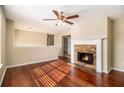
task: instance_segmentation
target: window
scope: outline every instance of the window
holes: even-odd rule
[[[54,35],[52,34],[47,34],[47,46],[54,46]]]

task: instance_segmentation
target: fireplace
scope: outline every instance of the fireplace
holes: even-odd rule
[[[75,64],[76,66],[80,66],[80,68],[85,69],[89,70],[88,69],[91,71],[96,71],[96,45],[92,45],[84,44],[81,45],[81,44],[78,45],[77,43],[74,48],[74,53],[75,57],[74,55]]]
[[[88,67],[89,69],[93,69],[97,72],[100,72],[101,74],[102,70],[102,39],[95,39],[97,40],[93,39],[95,40],[73,40],[71,44],[71,62],[75,64],[80,65],[82,67]],[[80,55],[80,57],[83,56],[83,58],[78,58]],[[85,57],[84,55],[83,53],[85,53]],[[88,61],[86,60],[91,60],[89,61]],[[92,60],[94,61],[90,61]]]
[[[89,64],[93,65],[93,60],[94,62],[93,57],[93,53],[90,53],[78,52],[77,56],[77,60],[83,63]]]

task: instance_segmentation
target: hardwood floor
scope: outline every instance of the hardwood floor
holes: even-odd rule
[[[34,64],[30,65],[20,66],[21,67],[8,68],[5,75],[2,85],[4,87],[94,87],[96,86],[101,87],[99,86],[106,87],[110,86],[115,87],[124,87],[124,73],[112,70],[109,74],[91,73],[86,71],[82,71],[74,65],[66,62],[67,61],[61,60],[60,59],[58,60],[47,62]]]

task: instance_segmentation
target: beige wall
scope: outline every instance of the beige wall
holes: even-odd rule
[[[81,19],[80,20],[76,25],[75,23],[71,30],[72,34],[72,39],[79,39],[77,40],[82,39],[95,39],[99,38],[97,39],[102,38],[107,38],[107,32],[106,28],[107,22],[106,21],[107,17],[92,16],[90,17],[88,17]]]
[[[113,33],[112,28],[112,21],[109,17],[108,19],[107,22],[107,26],[108,30],[107,28],[108,32],[107,30],[108,35],[107,33],[108,37],[108,44],[107,42],[108,48],[107,47],[108,51],[107,49],[108,59],[107,57],[108,61],[107,59],[108,64],[108,68],[107,66],[108,70],[111,69],[112,65],[112,31]]]
[[[36,62],[41,62],[51,60],[57,59],[58,57],[58,51],[59,51],[58,47],[22,47],[24,48],[19,47],[17,48],[16,46],[15,48],[11,49],[8,54],[9,58],[8,56],[8,61],[7,65],[9,66],[11,65],[26,64]]]
[[[56,33],[55,38],[55,44],[56,45],[52,46],[47,47],[46,42],[46,37],[44,34],[42,38],[41,35],[42,37],[42,33],[34,32],[30,32],[32,33],[21,31],[23,32],[19,31],[15,32],[14,27],[14,22],[10,20],[7,20],[7,65],[9,66],[11,65],[26,64],[34,62],[40,62],[44,61],[49,60],[57,59],[59,54],[59,50],[60,48],[57,43],[58,43],[57,38],[56,39],[57,35]],[[25,44],[29,43],[33,45],[35,46],[25,46],[21,47],[21,45],[27,45]],[[15,43],[18,46],[14,46]],[[41,43],[44,46],[40,46]],[[25,38],[27,40],[24,40]],[[41,41],[38,40],[41,39]],[[22,39],[23,37],[24,39]],[[29,40],[30,38],[31,40]],[[43,43],[42,41],[43,39]],[[28,35],[30,36],[27,36]],[[32,39],[31,38],[32,36]],[[36,46],[37,45],[39,46]]]
[[[4,13],[1,6],[0,7],[0,14],[2,18],[1,19],[1,24],[0,22],[1,27],[0,25],[1,29],[0,30],[1,34],[0,32],[1,37],[0,35],[1,39],[0,38],[1,42],[0,44],[1,46],[1,50],[0,53],[1,51],[0,55],[1,54],[0,58],[1,56],[0,60],[1,58],[0,63],[3,65],[1,69],[0,67],[0,80],[1,80],[3,72],[5,68],[6,62],[6,23]]]
[[[114,44],[112,45],[113,51],[113,67],[117,69],[122,70],[124,71],[124,60],[123,62],[124,58],[124,18],[123,17],[114,21],[113,22],[113,33],[112,31],[113,35],[113,39],[112,37],[113,41],[112,43]]]

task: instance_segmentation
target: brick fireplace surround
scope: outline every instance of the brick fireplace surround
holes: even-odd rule
[[[80,45],[75,45],[74,48],[74,60],[75,64],[77,64],[87,67],[91,69],[96,70],[96,45],[82,45],[78,44]],[[84,53],[88,53],[93,54],[93,64],[87,64],[83,62],[79,62],[77,58],[78,56],[78,52]]]

